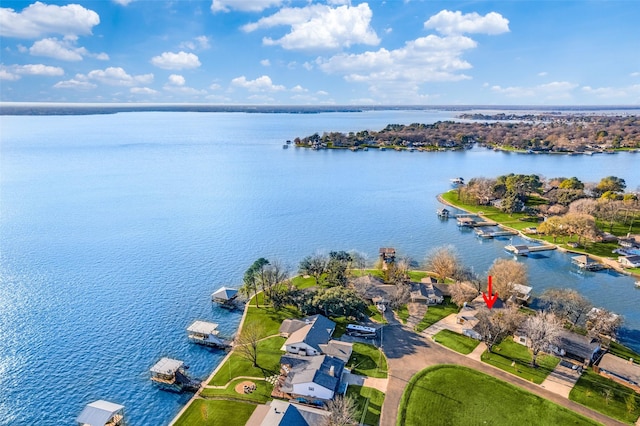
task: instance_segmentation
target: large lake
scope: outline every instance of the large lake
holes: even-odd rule
[[[220,322],[223,333],[233,333],[240,316],[212,307],[208,295],[221,285],[238,286],[247,267],[258,257],[283,260],[294,269],[302,257],[317,251],[358,249],[374,261],[379,247],[390,246],[420,262],[432,247],[454,243],[463,261],[477,272],[485,272],[496,257],[509,257],[503,249],[508,240],[481,241],[471,233],[460,232],[453,221],[441,222],[436,218],[437,194],[449,189],[450,177],[496,176],[507,173],[537,173],[548,177],[575,176],[587,182],[612,174],[624,178],[631,190],[640,186],[640,154],[577,156],[517,155],[479,149],[439,153],[320,151],[281,148],[284,140],[325,131],[379,130],[390,123],[432,122],[452,118],[454,113],[443,111],[378,111],[359,113],[288,114],[207,113],[123,113],[111,115],[46,117],[0,117],[0,425],[71,425],[86,403],[100,398],[124,404],[130,424],[150,426],[167,424],[189,397],[159,391],[149,382],[148,369],[161,355],[184,359],[195,376],[205,377],[224,354],[187,343],[185,329],[195,318]],[[548,251],[543,256],[519,259],[527,264],[535,293],[550,287],[574,287],[599,305],[625,315],[621,340],[640,351],[640,290],[635,289],[632,278],[604,272],[581,274],[572,269],[568,255]]]

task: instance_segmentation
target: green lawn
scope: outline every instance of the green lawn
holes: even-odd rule
[[[540,354],[537,359],[538,368],[532,368],[530,364],[532,357],[528,348],[513,341],[513,337],[509,337],[498,345],[494,346],[492,354],[486,351],[482,354],[481,360],[487,363],[537,384],[542,383],[547,376],[555,367],[558,363],[559,359],[553,356]]]
[[[451,302],[450,297],[445,297],[444,303],[440,305],[429,306],[428,309],[423,318],[416,326],[416,331],[420,332],[439,321],[443,318],[453,313],[457,313],[459,309],[456,305]]]
[[[261,381],[257,380],[253,381],[256,385],[256,390],[247,394],[242,393],[240,394],[235,391],[235,386],[247,379],[238,379],[232,381],[226,388],[220,389],[204,388],[201,393],[201,396],[205,398],[228,398],[244,400],[249,402],[264,403],[271,399],[271,394],[273,387],[271,384],[265,381]]]
[[[640,394],[636,394],[636,409],[629,413],[626,406],[625,398],[634,393],[634,391],[599,375],[590,370],[583,372],[581,377],[571,391],[569,395],[569,399],[579,403],[604,414],[630,424],[633,424],[640,415]],[[605,396],[605,391],[611,390],[611,396],[608,404]]]
[[[291,280],[294,285],[299,289],[304,289],[316,286],[316,282],[314,277],[311,277],[305,278],[301,275],[298,275]]]
[[[397,425],[420,425],[425,424],[458,426],[490,424],[494,426],[531,425],[594,425],[598,424],[569,410],[505,382],[471,369],[459,366],[447,365],[438,365],[421,371],[411,379],[401,399],[397,421]]]
[[[243,326],[246,327],[254,323],[259,324],[264,330],[262,334],[264,337],[278,334],[280,326],[283,320],[289,318],[301,318],[302,315],[296,307],[288,306],[276,311],[271,307],[263,307],[257,308],[254,306],[249,306],[247,309],[247,314]]]
[[[407,305],[405,304],[400,307],[394,311],[403,324],[407,324],[406,323],[409,317],[409,313]]]
[[[354,343],[353,346],[353,352],[347,364],[347,368],[351,369],[351,372],[355,374],[379,378],[387,378],[387,363],[386,358],[378,348],[370,344]]]
[[[245,425],[256,407],[256,404],[245,403],[223,400],[210,400],[196,399],[176,422],[175,426],[192,426],[209,425],[240,426]]]
[[[385,396],[385,394],[374,388],[358,386],[353,385],[348,387],[347,391],[347,395],[355,400],[357,405],[357,414],[356,418],[359,423],[366,425],[377,426],[379,422],[381,411]],[[363,419],[363,413],[366,406],[366,412]]]
[[[385,324],[387,323],[386,319],[384,318],[382,313],[379,311],[375,305],[369,305],[367,308],[367,314],[369,318],[378,323]]]
[[[434,335],[433,340],[447,347],[465,355],[470,353],[477,347],[480,342],[479,341],[463,335],[444,329]]]
[[[218,371],[209,383],[211,385],[221,386],[226,385],[229,380],[240,376],[261,377],[266,377],[278,373],[280,368],[279,360],[283,353],[280,349],[286,340],[282,337],[273,337],[262,341],[258,345],[258,363],[259,367],[253,367],[251,362],[236,353],[232,353],[225,363]]]
[[[616,342],[612,341],[609,347],[609,352],[614,355],[618,356],[626,360],[633,358],[635,364],[640,364],[640,354],[627,347]]]
[[[412,282],[420,282],[422,278],[429,276],[428,272],[424,271],[408,271],[408,274]]]

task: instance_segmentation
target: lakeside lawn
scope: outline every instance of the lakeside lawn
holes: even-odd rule
[[[553,370],[559,362],[559,358],[550,355],[540,354],[537,359],[538,368],[534,368],[530,366],[532,356],[528,348],[523,345],[514,342],[512,337],[508,337],[499,344],[494,346],[492,354],[485,350],[481,357],[482,361],[527,380],[540,385]]]
[[[601,376],[590,370],[585,370],[580,378],[569,394],[569,399],[597,411],[626,423],[633,425],[640,415],[640,395],[635,394],[635,401],[636,408],[629,413],[626,398],[635,393],[634,391],[609,379]],[[608,399],[605,392],[611,392]]]
[[[465,355],[470,353],[477,347],[480,342],[472,338],[444,329],[433,336],[434,341],[458,352]]]
[[[237,393],[235,390],[235,386],[247,380],[248,379],[236,379],[229,383],[226,388],[203,388],[200,394],[203,398],[220,399],[230,399],[258,403],[265,403],[271,399],[271,393],[273,390],[273,385],[266,381],[260,380],[251,380],[256,384],[256,388],[253,392],[245,394],[243,393]]]
[[[292,284],[297,288],[301,290],[313,287],[317,285],[314,277],[305,277],[301,275],[298,275],[291,280]]]
[[[640,365],[640,354],[625,346],[616,342],[612,341],[609,347],[609,352],[612,354],[622,358],[629,361],[629,358],[633,358],[633,362]]]
[[[494,426],[531,425],[596,425],[599,424],[576,413],[510,384],[469,368],[451,365],[438,365],[421,371],[411,379],[401,399],[397,421],[398,425],[415,425],[424,424],[428,420],[428,424],[458,426],[490,424]]]
[[[280,350],[286,339],[278,335],[258,342],[258,367],[253,367],[251,362],[235,352],[231,354],[208,384],[216,386],[224,386],[232,379],[243,376],[266,378],[267,377],[278,373],[280,369],[280,358],[284,352]]]
[[[175,421],[175,426],[192,426],[209,425],[244,426],[257,406],[255,404],[224,400],[213,400],[195,399],[184,413]]]
[[[278,334],[282,321],[288,318],[301,318],[302,316],[301,312],[296,308],[292,306],[287,306],[277,310],[272,307],[266,307],[262,306],[258,308],[254,306],[249,306],[247,309],[247,314],[243,326],[246,327],[252,324],[256,324],[263,329],[261,337],[273,336]]]
[[[373,345],[361,343],[353,343],[353,352],[347,364],[347,368],[351,369],[351,372],[355,374],[378,378],[387,378],[387,361],[385,356],[378,348]]]
[[[374,388],[352,385],[347,388],[347,396],[353,398],[357,406],[357,414],[356,418],[360,424],[375,426],[379,424],[382,406],[384,401],[385,395],[384,393]]]
[[[440,305],[433,305],[428,307],[428,309],[423,318],[416,326],[416,331],[421,332],[430,326],[434,324],[449,315],[453,313],[457,313],[459,309],[453,302],[452,304],[450,297],[446,296],[444,302]]]

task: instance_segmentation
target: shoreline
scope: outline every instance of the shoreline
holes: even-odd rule
[[[501,227],[516,232],[518,236],[548,246],[553,246],[557,250],[564,253],[570,253],[578,255],[584,255],[604,265],[604,266],[624,275],[633,277],[640,278],[640,274],[633,273],[625,269],[614,260],[607,258],[580,251],[567,249],[557,244],[552,243],[532,237],[523,233],[519,230],[503,224],[497,221],[488,218],[482,214],[472,212],[464,208],[451,203],[443,198],[441,193],[436,196],[438,201],[442,204],[450,206],[468,213],[476,215],[486,220],[490,220],[496,223]]]

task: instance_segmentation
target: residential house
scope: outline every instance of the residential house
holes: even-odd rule
[[[423,278],[420,283],[411,283],[410,299],[412,303],[417,303],[431,305],[441,304],[444,300],[442,293],[438,289],[434,287],[430,277],[426,278]]]
[[[594,370],[602,376],[609,378],[640,393],[640,365],[633,362],[633,359],[626,360],[608,353],[603,356],[598,365],[594,365]]]
[[[295,404],[285,401],[277,400],[273,400],[265,404],[258,405],[247,422],[245,426],[315,426],[323,423],[330,414],[328,411],[299,404]]]
[[[620,256],[618,257],[618,261],[621,265],[622,266],[628,268],[636,268],[640,267],[640,255],[629,255],[625,256]]]
[[[324,345],[328,344],[335,329],[335,323],[322,315],[317,314],[300,320],[284,320],[279,332],[288,336],[281,350],[291,353],[309,356],[318,355],[322,353],[322,349],[320,345]]]
[[[279,391],[292,396],[301,396],[326,400],[330,400],[338,393],[343,393],[347,388],[341,389],[342,380],[341,380],[345,365],[345,362],[337,358],[328,355],[308,356],[304,356],[292,354],[285,354],[280,358],[281,370],[285,379],[280,381]]]
[[[512,284],[513,293],[508,300],[508,302],[525,304],[530,300],[532,291],[532,287],[520,284]]]
[[[560,334],[558,343],[550,348],[552,352],[557,355],[578,361],[582,363],[586,367],[592,364],[596,359],[601,350],[601,345],[597,340],[571,332],[567,330],[563,330]]]
[[[636,249],[640,249],[640,235],[628,235],[627,237],[618,239],[618,244],[624,249],[629,249],[631,250]]]
[[[475,328],[479,321],[476,316],[479,309],[486,305],[481,294],[472,301],[467,303],[466,303],[456,316],[456,323],[462,326],[462,334],[469,337],[479,340],[481,340],[481,335]],[[498,298],[491,309],[504,309],[505,305],[503,301]]]

